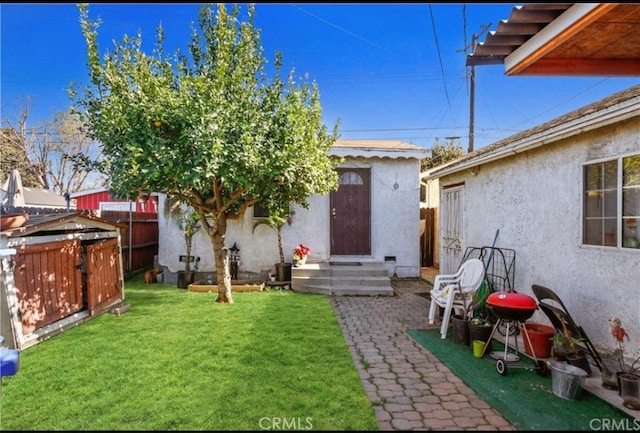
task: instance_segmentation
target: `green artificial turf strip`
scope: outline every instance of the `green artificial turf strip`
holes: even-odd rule
[[[505,418],[519,430],[590,430],[602,428],[602,421],[617,423],[617,425],[633,427],[637,422],[634,418],[598,397],[584,390],[576,400],[567,400],[553,394],[551,373],[548,377],[541,377],[534,368],[533,360],[520,353],[518,362],[507,362],[507,374],[503,376],[498,373],[495,360],[487,353],[484,358],[475,358],[469,346],[455,343],[452,338],[441,339],[439,329],[409,330],[409,335],[438,359]],[[494,341],[493,346],[494,351],[504,351],[504,345]]]

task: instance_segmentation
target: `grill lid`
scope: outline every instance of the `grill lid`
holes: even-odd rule
[[[528,310],[533,310],[537,309],[537,303],[532,297],[524,294],[511,292],[493,292],[487,299],[486,303],[492,306],[515,309]]]

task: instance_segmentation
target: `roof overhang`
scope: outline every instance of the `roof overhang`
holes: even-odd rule
[[[467,58],[467,66],[504,64],[506,76],[550,76],[554,75],[591,76],[640,76],[640,4],[602,3],[528,3],[513,9],[510,18],[499,23],[496,31],[489,33],[485,42],[478,44]]]
[[[428,156],[428,149],[419,146],[395,140],[337,140],[331,148],[329,154],[332,156],[357,158],[355,157],[370,158],[389,158],[393,159],[402,158],[409,158],[422,159]]]
[[[435,168],[427,176],[425,180],[439,178],[473,168],[562,140],[580,134],[640,116],[640,86],[628,90],[632,93],[635,89],[634,95],[617,103],[597,109],[590,109],[589,106],[575,112],[582,115],[566,115],[566,121],[554,120],[491,145],[480,149],[459,159]],[[597,107],[597,103],[590,106]]]

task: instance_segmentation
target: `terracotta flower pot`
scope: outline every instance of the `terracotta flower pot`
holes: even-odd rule
[[[525,353],[536,358],[548,358],[551,354],[552,343],[551,336],[552,338],[556,330],[552,326],[536,323],[524,323],[519,326],[524,344]],[[527,340],[527,334],[529,338]]]

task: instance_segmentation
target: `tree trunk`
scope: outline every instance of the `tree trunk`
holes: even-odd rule
[[[229,269],[229,262],[226,248],[224,246],[226,224],[220,222],[216,231],[212,238],[212,245],[216,268],[216,272],[218,284],[218,297],[215,302],[224,303],[233,303],[231,281],[231,277]]]
[[[285,258],[282,241],[282,235],[281,226],[277,226],[277,238],[279,257],[279,262],[281,266],[285,264]]]

